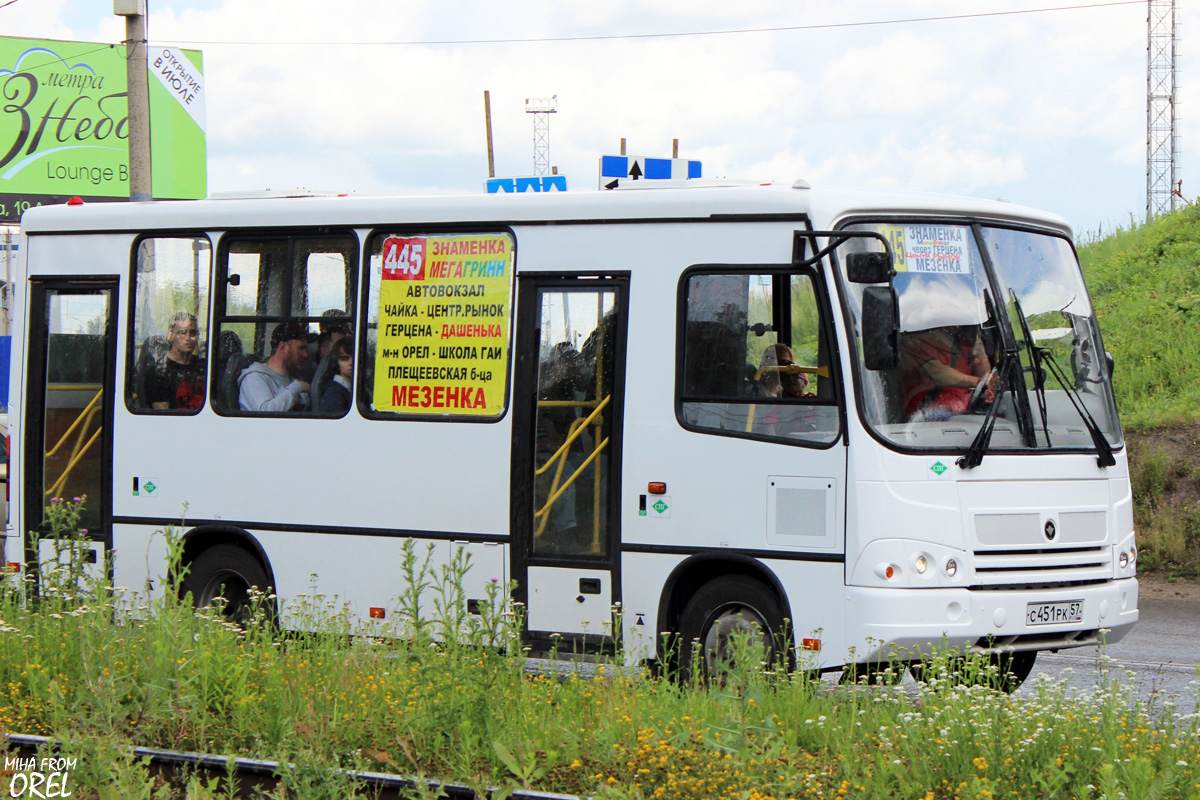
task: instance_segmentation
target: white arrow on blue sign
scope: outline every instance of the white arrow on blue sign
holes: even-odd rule
[[[602,189],[610,185],[613,179],[622,180],[648,180],[691,179],[702,177],[701,162],[697,160],[639,157],[619,155],[605,155],[600,157],[600,185]]]
[[[567,184],[565,175],[548,175],[544,176],[510,177],[504,178],[491,178],[486,181],[486,193],[538,192],[567,191]]]

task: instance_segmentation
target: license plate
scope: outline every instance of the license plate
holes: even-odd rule
[[[1082,613],[1084,604],[1082,600],[1070,601],[1034,603],[1028,603],[1026,611],[1026,622],[1029,626],[1082,622]]]

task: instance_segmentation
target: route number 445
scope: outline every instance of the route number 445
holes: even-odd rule
[[[383,280],[424,280],[425,249],[426,238],[406,238],[388,237],[383,244]]]

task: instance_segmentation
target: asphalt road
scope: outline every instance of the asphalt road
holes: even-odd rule
[[[1096,684],[1103,668],[1102,651],[1110,660],[1108,667],[1122,680],[1135,680],[1140,696],[1147,699],[1154,697],[1157,701],[1172,700],[1180,711],[1196,710],[1197,684],[1200,678],[1197,668],[1200,663],[1200,600],[1181,597],[1143,597],[1139,599],[1140,620],[1123,640],[1104,648],[1092,647],[1064,650],[1056,654],[1045,652],[1039,654],[1033,674],[1019,693],[1028,693],[1039,672],[1060,679],[1067,667],[1071,670],[1067,674],[1070,685],[1084,692]],[[1134,674],[1132,679],[1126,677],[1127,671]]]

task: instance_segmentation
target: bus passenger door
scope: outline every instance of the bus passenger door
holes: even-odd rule
[[[111,431],[115,351],[117,282],[96,280],[40,280],[31,281],[27,398],[25,402],[24,502],[24,529],[45,537],[51,533],[52,517],[62,517],[75,498],[85,498],[77,524],[94,543],[82,555],[86,572],[95,577],[104,577],[105,552],[111,548],[112,452]],[[47,559],[67,560],[69,553],[50,539],[41,538],[36,553],[44,565]],[[33,542],[27,542],[26,562],[34,559]],[[56,509],[47,515],[48,505]]]
[[[518,325],[514,401],[513,441],[512,576],[517,581],[516,598],[526,604],[526,626],[530,640],[573,650],[602,648],[613,645],[613,606],[618,602],[619,502],[627,278],[614,276],[539,276],[521,277],[518,288]]]

